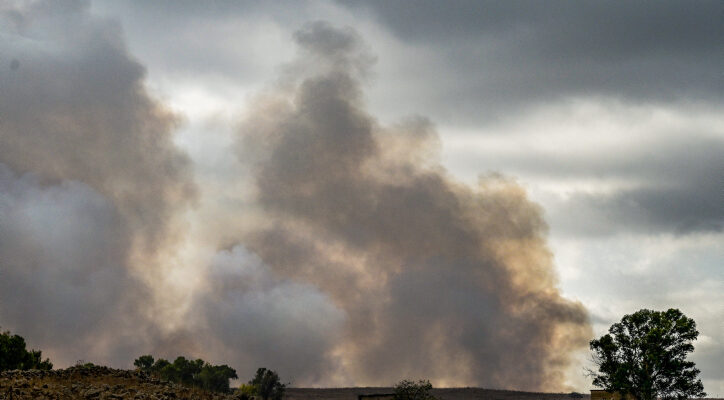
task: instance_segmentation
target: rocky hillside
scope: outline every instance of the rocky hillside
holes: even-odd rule
[[[487,389],[469,387],[467,388],[447,388],[433,389],[431,393],[439,400],[590,400],[590,396],[587,392],[579,395],[572,393],[542,393],[515,391]],[[287,388],[285,395],[285,400],[357,400],[360,394],[370,395],[371,394],[392,393],[394,388],[386,387],[355,387],[353,388]],[[706,398],[696,400],[724,400],[724,399]]]
[[[5,371],[0,374],[0,400],[31,400],[92,399],[102,400],[107,399],[144,399],[148,400],[185,399],[222,400],[238,399],[236,396],[209,392],[197,389],[160,381],[142,372],[137,371],[121,370],[98,366],[88,367],[83,366],[57,370],[43,371],[39,370],[17,371]]]
[[[577,395],[569,393],[541,393],[473,388],[442,388],[433,389],[431,393],[439,400],[590,400],[590,395],[586,394]],[[322,389],[300,388],[287,388],[285,400],[357,400],[360,394],[366,395],[388,393],[393,393],[394,389],[390,387],[358,387],[354,388],[328,388]]]

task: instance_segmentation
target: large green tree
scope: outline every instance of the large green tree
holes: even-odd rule
[[[0,332],[0,371],[17,369],[22,370],[34,369],[47,370],[52,369],[52,364],[48,359],[42,360],[42,352],[38,350],[26,350],[26,344],[25,339],[18,335],[11,335],[9,331]]]
[[[692,397],[705,397],[702,383],[697,377],[700,371],[695,368],[694,362],[687,360],[687,355],[694,350],[693,342],[697,339],[698,333],[694,320],[687,317],[677,309],[670,309],[664,312],[643,309],[632,314],[624,316],[620,322],[612,325],[609,329],[609,333],[590,342],[594,362],[599,370],[590,372],[594,379],[593,384],[608,391],[631,395],[638,400],[671,399],[683,400]]]

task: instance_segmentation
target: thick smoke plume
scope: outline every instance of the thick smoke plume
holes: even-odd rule
[[[546,227],[539,209],[516,184],[499,176],[484,177],[474,189],[451,180],[435,157],[438,144],[432,125],[420,117],[392,127],[382,127],[364,109],[361,85],[373,60],[354,32],[335,29],[324,23],[315,23],[298,32],[295,38],[300,47],[300,60],[292,66],[278,87],[260,96],[240,128],[239,158],[250,166],[256,181],[257,208],[263,222],[250,226],[243,240],[245,247],[259,256],[278,277],[311,285],[327,295],[346,317],[340,336],[325,354],[340,383],[385,384],[404,377],[427,377],[438,385],[482,385],[490,387],[543,390],[561,389],[571,352],[584,346],[591,332],[583,305],[561,298],[545,237]]]
[[[148,96],[143,85],[144,68],[128,55],[117,24],[90,16],[85,1],[41,2],[10,2],[0,6],[0,293],[0,324],[26,336],[61,365],[84,358],[98,362],[130,361],[145,338],[153,342],[161,331],[172,329],[173,312],[167,308],[167,297],[175,295],[163,277],[168,271],[170,250],[181,235],[176,215],[195,197],[188,158],[173,146],[171,136],[176,118]]]
[[[60,367],[81,359],[129,368],[134,357],[147,352],[166,357],[183,354],[233,366],[243,379],[260,366],[272,367],[296,385],[386,385],[402,378],[429,378],[437,385],[472,385],[524,389],[562,390],[571,352],[584,346],[591,333],[584,308],[561,297],[545,240],[546,227],[539,210],[513,182],[492,174],[474,188],[452,181],[436,158],[439,145],[433,125],[420,116],[390,127],[381,126],[364,109],[362,87],[374,60],[355,33],[316,22],[294,35],[301,54],[276,86],[256,98],[240,128],[236,152],[254,184],[254,198],[235,203],[204,202],[204,185],[194,185],[190,159],[172,143],[177,118],[149,96],[143,84],[145,69],[127,53],[118,24],[91,15],[85,1],[11,2],[0,5],[0,324],[26,337],[33,347],[41,348]],[[200,197],[203,210],[191,207]],[[239,171],[221,171],[224,178]]]

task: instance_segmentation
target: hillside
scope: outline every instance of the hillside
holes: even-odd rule
[[[165,400],[178,399],[222,400],[236,399],[235,396],[208,392],[179,385],[160,381],[140,371],[120,370],[98,366],[91,367],[73,367],[65,369],[45,371],[40,370],[18,371],[5,371],[0,374],[0,400],[26,400],[103,399]]]
[[[67,399],[112,400],[169,400],[173,399],[226,400],[239,399],[235,395],[208,392],[171,383],[163,382],[140,371],[128,370],[120,370],[99,366],[91,367],[73,367],[65,369],[46,371],[35,370],[25,371],[5,371],[0,373],[0,400],[63,400]],[[433,389],[433,394],[441,400],[573,400],[576,399],[567,393],[541,393],[470,388]],[[392,387],[360,387],[356,388],[287,388],[285,400],[357,400],[358,394],[373,394],[392,393]],[[583,394],[580,400],[590,400],[589,394]]]
[[[544,393],[488,389],[467,387],[469,388],[445,388],[432,390],[433,395],[441,400],[576,400],[570,393]],[[357,400],[358,394],[377,394],[392,393],[393,388],[385,387],[357,387],[353,388],[288,388],[284,399],[291,400]],[[584,393],[577,400],[590,400],[590,393]],[[701,400],[724,400],[720,398],[706,398]]]
[[[541,393],[473,388],[445,388],[443,389],[433,389],[433,395],[442,400],[461,400],[465,399],[486,400],[576,400],[567,393]],[[375,394],[392,393],[393,388],[375,387],[359,387],[355,388],[337,388],[321,389],[299,388],[288,388],[286,394],[286,398],[290,400],[357,400],[358,394]],[[590,400],[590,394],[584,394],[582,398],[578,398],[578,400]]]

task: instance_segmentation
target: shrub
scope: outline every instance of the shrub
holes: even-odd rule
[[[90,362],[86,362],[83,360],[77,360],[75,366],[77,368],[86,369],[90,369],[96,367],[96,366],[94,363]]]
[[[255,386],[249,383],[250,384],[241,384],[239,388],[238,387],[238,392],[242,394],[247,395],[247,397],[252,397],[256,394],[256,390]]]
[[[430,392],[432,389],[432,384],[427,380],[420,380],[416,382],[408,380],[402,380],[394,386],[394,400],[437,400]]]

